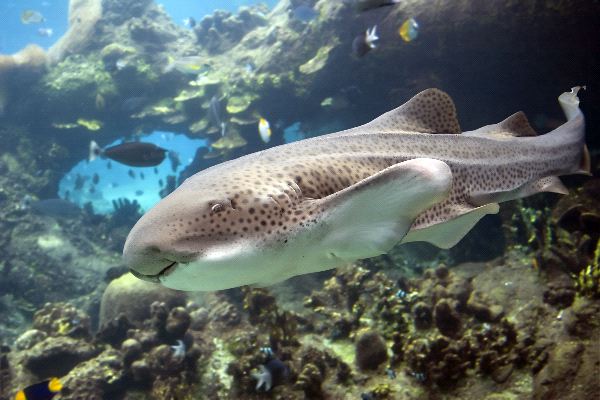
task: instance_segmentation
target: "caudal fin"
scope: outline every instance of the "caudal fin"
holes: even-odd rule
[[[578,92],[582,89],[586,90],[586,86],[574,86],[570,92],[565,92],[560,95],[558,99],[561,107],[565,115],[569,121],[575,118],[581,114],[579,106],[580,101],[578,97]],[[591,161],[589,151],[586,145],[584,143],[579,169],[576,173],[591,175]]]
[[[92,140],[90,143],[89,148],[89,162],[93,161],[102,154],[102,150],[96,142]]]

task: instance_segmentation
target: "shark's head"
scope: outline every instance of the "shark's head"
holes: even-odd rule
[[[139,278],[182,290],[216,290],[260,282],[264,248],[272,248],[283,242],[285,233],[292,229],[286,223],[282,210],[284,206],[293,200],[295,191],[290,187],[286,190],[260,188],[253,190],[221,182],[205,187],[194,186],[194,179],[201,179],[205,176],[196,176],[165,198],[149,211],[138,221],[129,234],[124,247],[123,258],[133,274]]]

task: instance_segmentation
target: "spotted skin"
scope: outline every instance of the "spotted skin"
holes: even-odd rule
[[[549,134],[537,137],[522,113],[517,113],[503,122],[461,135],[453,102],[447,94],[436,89],[427,89],[397,109],[385,114],[368,124],[348,130],[275,147],[214,166],[191,177],[144,216],[131,231],[124,249],[125,260],[139,276],[161,273],[171,261],[187,262],[210,250],[250,245],[256,248],[283,247],[299,233],[317,226],[328,212],[319,201],[352,186],[390,166],[418,158],[441,160],[449,166],[452,174],[452,183],[447,197],[415,217],[410,230],[418,230],[441,224],[470,212],[479,205],[473,201],[473,193],[495,194],[510,192],[547,177],[577,172],[581,161],[583,145],[583,118],[571,121]]]

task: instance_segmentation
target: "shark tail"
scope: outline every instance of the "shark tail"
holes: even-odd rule
[[[578,92],[582,89],[586,90],[586,86],[575,86],[568,92],[562,93],[558,98],[559,103],[568,121],[547,135],[570,141],[574,140],[580,142],[582,151],[579,164],[573,168],[572,173],[591,175],[591,160],[588,148],[585,142],[585,124],[583,114],[579,107],[580,101],[578,97]]]
[[[89,156],[88,160],[89,162],[93,161],[97,158],[102,155],[102,150],[98,144],[93,140],[90,142],[89,149]]]

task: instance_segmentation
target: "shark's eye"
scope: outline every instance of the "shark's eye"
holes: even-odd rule
[[[217,213],[221,212],[225,210],[225,206],[223,204],[219,203],[216,203],[211,206],[211,212],[213,213]]]

